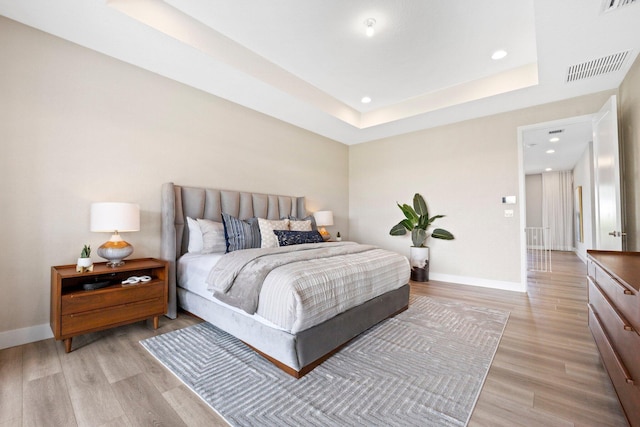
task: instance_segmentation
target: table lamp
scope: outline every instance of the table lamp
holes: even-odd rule
[[[114,268],[124,265],[123,259],[133,253],[133,247],[121,238],[120,232],[140,231],[140,209],[138,204],[126,203],[103,202],[91,204],[91,232],[108,232],[113,233],[110,240],[101,245],[97,250],[97,254],[108,261],[107,266]]]
[[[318,231],[322,236],[325,241],[330,240],[331,236],[329,232],[325,228],[325,226],[333,226],[333,211],[319,211],[314,213],[314,216],[317,226],[320,227]]]

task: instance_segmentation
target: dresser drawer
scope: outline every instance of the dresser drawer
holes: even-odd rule
[[[640,385],[640,336],[633,329],[626,319],[612,306],[611,302],[602,292],[597,285],[589,277],[588,281],[589,301],[590,305],[597,316],[603,329],[606,333],[632,378]]]
[[[164,283],[159,281],[152,282],[124,287],[117,285],[112,287],[90,292],[84,291],[75,292],[70,294],[63,295],[61,301],[61,314],[64,315],[94,310],[134,302],[158,298],[162,298],[164,294]]]
[[[619,356],[613,348],[609,339],[603,329],[597,315],[594,312],[591,303],[589,306],[589,326],[602,358],[605,367],[611,379],[629,422],[632,427],[640,427],[640,387],[634,383]]]
[[[594,279],[598,286],[607,296],[632,326],[638,331],[640,331],[640,293],[633,289],[625,286],[606,273],[599,265],[594,264],[595,275]]]
[[[63,315],[61,319],[61,332],[62,336],[71,336],[79,334],[107,328],[165,314],[166,308],[163,298],[153,298],[155,299],[146,300],[114,306],[108,308]]]

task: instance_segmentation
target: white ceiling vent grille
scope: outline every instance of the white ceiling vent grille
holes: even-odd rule
[[[602,12],[608,12],[634,3],[638,0],[604,0],[603,3],[603,7]]]
[[[629,50],[604,57],[568,67],[567,82],[572,82],[598,76],[609,73],[621,70],[629,54]]]

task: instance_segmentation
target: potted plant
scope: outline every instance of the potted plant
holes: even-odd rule
[[[413,244],[410,250],[411,280],[424,282],[429,280],[429,248],[425,244],[429,236],[428,229],[435,220],[444,217],[444,215],[436,215],[430,218],[426,203],[424,199],[420,194],[416,193],[413,199],[413,207],[407,204],[396,203],[406,217],[390,230],[389,234],[395,236],[405,235],[407,232],[411,232],[411,237]],[[454,236],[448,231],[440,228],[435,228],[430,235],[431,237],[446,240],[453,240]]]
[[[78,257],[77,262],[76,271],[78,272],[93,271],[93,265],[92,261],[90,257],[91,251],[90,245],[84,245],[79,258]]]

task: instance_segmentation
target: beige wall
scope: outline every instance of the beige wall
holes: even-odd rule
[[[625,230],[627,234],[627,249],[631,251],[640,251],[640,55],[626,76],[620,88],[619,103],[619,118],[621,129],[621,134],[624,169],[623,181],[625,200],[626,223]]]
[[[75,263],[83,244],[90,243],[95,248],[108,239],[109,235],[89,232],[89,206],[92,201],[124,201],[140,203],[142,231],[124,236],[135,248],[134,256],[158,256],[160,241],[160,187],[163,182],[171,181],[186,185],[308,196],[308,210],[329,209],[334,211],[336,225],[329,230],[348,236],[348,148],[343,145],[108,57],[0,17],[0,49],[2,64],[0,74],[0,162],[1,180],[0,232],[4,248],[0,257],[0,342],[16,338],[1,332],[40,325],[40,331],[48,330],[50,266]]]
[[[402,215],[395,202],[410,203],[413,193],[418,192],[424,196],[433,214],[447,214],[446,218],[438,220],[435,224],[451,231],[457,239],[451,241],[428,240],[431,251],[431,270],[433,279],[511,288],[520,285],[520,239],[524,225],[520,220],[519,197],[517,205],[501,205],[501,196],[519,195],[519,179],[517,137],[517,127],[597,112],[615,90],[477,119],[349,147],[350,235],[353,239],[382,246],[403,253],[408,253],[409,238],[388,236],[389,229],[401,219]],[[514,218],[505,218],[504,209],[514,209]]]

